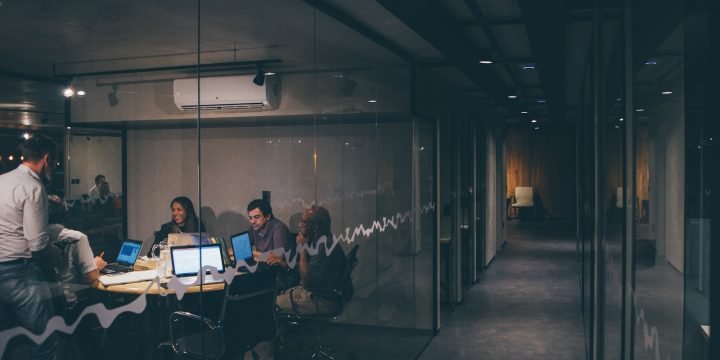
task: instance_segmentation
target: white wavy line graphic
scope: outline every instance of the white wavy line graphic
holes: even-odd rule
[[[20,326],[5,330],[0,333],[0,359],[4,353],[10,340],[16,336],[24,335],[37,344],[41,344],[46,340],[56,331],[68,334],[72,334],[85,316],[95,315],[103,328],[109,328],[118,316],[126,312],[140,314],[147,308],[147,291],[154,286],[161,288],[161,280],[156,276],[146,288],[144,293],[128,304],[111,309],[107,309],[103,303],[97,303],[86,307],[72,324],[66,324],[62,316],[53,316],[47,323],[44,331],[37,335]],[[281,249],[274,250],[278,255],[283,254],[290,268],[294,268],[297,264],[298,254],[306,249],[309,255],[317,255],[321,244],[325,246],[326,256],[330,254],[341,241],[348,243],[354,242],[356,237],[360,235],[367,237],[371,236],[375,231],[384,232],[390,227],[394,230],[401,224],[412,220],[412,209],[404,212],[399,212],[392,216],[373,221],[371,226],[367,227],[361,224],[354,228],[351,236],[351,227],[347,227],[344,234],[333,235],[332,243],[328,246],[328,236],[323,236],[313,245],[304,244],[296,246],[295,256],[291,250],[286,251]],[[239,260],[235,268],[228,268],[223,273],[219,273],[216,268],[209,266],[203,266],[200,274],[192,284],[184,284],[174,275],[167,283],[168,292],[159,294],[165,296],[174,292],[179,300],[183,298],[189,287],[197,285],[204,285],[207,271],[216,279],[222,279],[226,284],[230,284],[235,276],[246,272],[238,270],[243,266],[251,273],[256,272],[260,262],[266,260],[270,252],[261,254],[258,264],[249,264],[243,260]],[[417,209],[417,214],[421,215],[435,210],[435,205],[432,201]]]

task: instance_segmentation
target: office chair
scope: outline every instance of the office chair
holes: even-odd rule
[[[358,262],[357,253],[360,245],[355,245],[346,256],[345,268],[342,279],[337,289],[307,289],[322,296],[334,299],[337,305],[332,312],[324,314],[307,314],[309,315],[286,313],[278,313],[279,320],[285,324],[291,326],[307,326],[314,334],[314,340],[312,352],[309,358],[325,358],[335,360],[333,349],[322,345],[319,332],[316,326],[320,323],[326,323],[339,318],[342,314],[346,304],[351,299],[353,294],[352,279],[351,275]],[[286,355],[281,358],[287,358]]]
[[[231,284],[226,287],[219,318],[214,320],[204,316],[182,311],[176,311],[170,315],[170,346],[173,352],[190,358],[201,359],[220,359],[226,354],[236,354],[240,356],[260,342],[272,340],[277,334],[277,323],[274,310],[276,293],[276,270],[270,270],[251,273],[236,276]]]

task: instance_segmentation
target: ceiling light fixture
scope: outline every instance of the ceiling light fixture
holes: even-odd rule
[[[63,96],[67,98],[68,98],[72,97],[75,93],[74,89],[70,86],[67,86],[63,91]]]
[[[659,62],[659,60],[655,59],[648,59],[645,63],[645,65],[657,65]]]
[[[377,103],[377,100],[375,99],[372,99],[368,100],[368,103]]]
[[[256,73],[255,77],[253,79],[253,83],[258,86],[263,86],[265,82],[265,75],[263,70],[262,69],[262,64],[258,64],[257,66]]]
[[[535,119],[533,119],[529,122],[533,123],[537,123],[537,120]]]
[[[24,133],[23,133],[22,137],[26,140],[27,140],[31,137],[30,133],[26,132]]]
[[[662,91],[661,94],[664,95],[669,95],[673,93],[674,92],[667,90],[669,91]]]
[[[620,119],[619,117],[619,121],[622,122],[624,121],[624,118],[621,117]]]
[[[493,64],[493,61],[490,59],[482,59],[478,61],[480,64]]]
[[[86,92],[83,90],[78,90],[77,93],[77,95],[81,97],[86,95]]]
[[[113,84],[111,89],[112,89],[110,93],[107,94],[107,96],[108,102],[110,107],[113,107],[119,104],[119,100],[117,96],[117,92],[118,86],[115,84]]]
[[[643,108],[639,108],[634,111],[638,112],[643,112],[646,110]]]
[[[508,99],[517,99],[518,96],[516,95],[508,95]]]
[[[341,91],[345,96],[350,97],[353,95],[355,90],[357,86],[357,82],[354,80],[350,79],[350,77],[346,75],[345,74],[343,84],[341,88]]]
[[[538,126],[534,127],[534,130],[540,130],[540,128],[541,127]]]
[[[521,114],[528,114],[528,111],[521,111]]]
[[[525,71],[534,70],[536,66],[536,64],[535,63],[523,63],[525,64],[521,64],[520,67],[523,70],[527,70]]]

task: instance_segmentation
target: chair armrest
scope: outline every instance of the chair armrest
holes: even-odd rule
[[[169,328],[170,344],[174,352],[187,354],[187,352],[179,346],[178,341],[182,334],[178,334],[180,329],[178,324],[183,320],[197,323],[198,322],[205,326],[210,332],[222,332],[222,324],[202,316],[183,311],[176,311],[170,314]],[[219,336],[220,340],[223,337]]]
[[[210,330],[215,330],[221,325],[212,320],[198,315],[183,311],[174,311],[170,316],[170,322],[171,324],[176,321],[178,321],[183,318],[191,320],[203,322]]]

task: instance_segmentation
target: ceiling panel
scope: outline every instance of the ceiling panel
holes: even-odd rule
[[[474,18],[473,14],[469,10],[464,0],[445,0],[444,5],[448,11],[449,14],[454,18],[461,21],[466,20],[473,20]]]
[[[480,26],[470,26],[466,28],[468,34],[479,48],[488,49],[491,47],[490,42],[488,38]]]
[[[518,18],[522,16],[522,13],[516,0],[473,0],[478,4],[483,11],[486,17],[490,19],[507,18]]]
[[[526,33],[525,26],[520,24],[511,24],[509,25],[497,25],[493,26],[493,31],[505,55],[508,59],[519,58],[532,58],[532,50]]]

